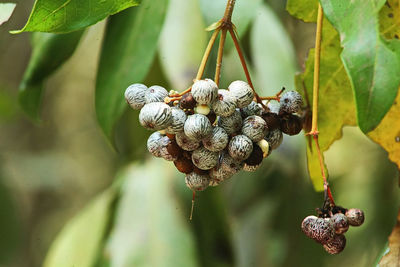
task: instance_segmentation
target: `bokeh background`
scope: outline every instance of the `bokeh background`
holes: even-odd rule
[[[336,142],[325,155],[332,187],[337,203],[346,207],[356,207],[365,210],[366,222],[362,227],[350,229],[347,235],[347,246],[344,252],[336,256],[327,255],[321,246],[310,240],[300,231],[300,224],[303,218],[314,213],[315,208],[322,205],[323,195],[314,191],[307,174],[305,151],[306,141],[302,133],[295,137],[285,136],[283,145],[264,161],[262,168],[255,173],[241,173],[219,186],[198,194],[193,221],[188,220],[192,192],[185,188],[183,175],[175,172],[172,163],[165,163],[160,159],[150,159],[145,144],[149,132],[139,127],[137,113],[131,110],[125,112],[116,129],[116,150],[108,141],[97,124],[94,106],[94,94],[97,66],[105,22],[101,22],[91,27],[85,34],[72,58],[46,81],[41,123],[32,123],[18,107],[18,88],[31,53],[30,34],[10,35],[8,30],[21,28],[27,19],[33,4],[33,0],[20,0],[10,21],[0,27],[0,266],[42,266],[49,248],[68,221],[81,212],[94,197],[113,185],[121,188],[121,195],[112,209],[112,220],[109,231],[100,242],[101,252],[95,266],[163,266],[171,256],[178,263],[190,263],[195,266],[372,266],[385,248],[388,236],[395,223],[399,204],[398,170],[388,159],[385,151],[354,127],[344,127],[342,139]],[[247,27],[238,28],[256,86],[265,95],[274,95],[283,85],[292,90],[294,74],[301,70],[309,49],[313,46],[315,24],[303,23],[291,17],[285,10],[285,1],[279,0],[264,1]],[[184,89],[193,77],[207,41],[208,34],[189,28],[204,29],[214,14],[222,14],[225,1],[215,1],[215,7],[206,7],[183,0],[171,0],[157,55],[144,83],[148,85],[156,84],[180,91]],[[222,86],[227,86],[231,80],[244,79],[240,64],[230,42],[228,43],[223,63]],[[131,256],[138,254],[142,245],[148,250],[143,255],[151,254],[161,259],[150,261],[134,261]],[[153,237],[148,245],[141,243],[141,230]],[[74,240],[76,248],[85,251],[85,243]],[[234,21],[245,1],[238,0]],[[213,77],[213,66],[209,64],[205,76]],[[87,227],[96,222],[97,218],[88,218]],[[179,62],[183,55],[191,60]],[[181,23],[185,19],[190,19],[192,23]]]

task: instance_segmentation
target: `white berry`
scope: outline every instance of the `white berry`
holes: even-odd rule
[[[145,98],[145,94],[147,90],[146,86],[142,84],[137,83],[129,86],[125,91],[125,98],[129,105],[134,109],[138,110],[142,108],[146,103]]]
[[[163,136],[162,134],[158,132],[153,132],[149,137],[147,141],[147,146],[148,150],[153,156],[157,157],[161,157],[161,140]]]
[[[302,96],[297,92],[295,91],[288,91],[283,94],[280,98],[280,110],[287,113],[294,113],[298,112],[301,108],[303,104]]]
[[[205,148],[211,151],[216,152],[220,151],[224,149],[228,143],[229,139],[228,135],[224,129],[220,127],[214,127],[211,135],[202,141]]]
[[[219,91],[218,89],[218,95],[216,101],[213,102],[212,107],[216,115],[223,117],[226,117],[231,115],[235,112],[237,100],[232,94],[230,91],[224,89],[220,89]]]
[[[184,134],[184,132],[180,132],[175,135],[175,138],[178,145],[180,147],[184,150],[188,151],[192,151],[198,149],[196,148],[200,147],[200,141],[198,140],[191,139]]]
[[[253,100],[250,104],[242,109],[242,113],[243,117],[246,117],[254,115],[261,116],[263,112],[263,109],[260,104],[254,101]]]
[[[155,102],[144,105],[139,114],[139,120],[142,126],[147,129],[154,130],[161,130],[167,128],[171,124],[172,120],[172,111],[171,107],[164,103],[160,102]]]
[[[283,140],[283,135],[280,129],[277,129],[270,131],[266,134],[265,139],[268,142],[270,149],[274,149],[278,148],[281,144]]]
[[[242,130],[242,134],[243,134],[250,138],[253,142],[257,142],[264,138],[267,132],[268,128],[267,129],[267,124],[264,119],[258,116],[254,115],[247,117],[243,122]]]
[[[254,93],[251,87],[246,82],[238,80],[231,83],[228,88],[229,90],[232,94],[237,100],[237,105],[239,108],[243,108],[250,104],[252,101],[254,97]]]
[[[166,128],[166,132],[171,134],[175,134],[179,132],[182,132],[184,128],[184,124],[187,118],[186,113],[181,109],[176,107],[172,107],[174,108],[171,108],[172,112],[172,120],[171,125]]]
[[[204,80],[199,80],[194,83],[191,90],[193,97],[199,104],[209,104],[213,102],[216,98],[218,93],[218,87],[215,82],[210,79],[206,79]]]
[[[234,113],[230,116],[226,117],[219,117],[218,124],[218,126],[222,127],[227,133],[229,135],[233,133],[237,132],[241,129],[242,125],[242,118],[239,110],[237,108]]]
[[[209,184],[210,178],[207,174],[204,175],[193,172],[190,173],[185,175],[185,182],[186,184],[191,190],[196,191],[201,191],[207,188]]]
[[[192,161],[194,165],[200,169],[204,170],[208,170],[212,168],[217,165],[219,156],[218,152],[214,152],[210,151],[203,147],[196,149],[192,154]]]
[[[168,91],[164,88],[160,86],[155,85],[148,88],[148,89],[146,92],[145,97],[146,103],[159,102],[164,102],[164,100],[167,96],[168,98]]]
[[[212,126],[210,121],[206,116],[199,114],[189,115],[185,123],[184,127],[184,131],[187,137],[191,138],[189,139],[194,139],[199,141],[209,136],[212,132]]]
[[[253,144],[252,142],[247,136],[243,135],[238,135],[233,137],[229,143],[228,148],[229,155],[234,159],[239,160],[243,160],[247,159],[250,155],[253,149]]]

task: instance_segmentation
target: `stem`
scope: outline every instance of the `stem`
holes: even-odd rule
[[[321,5],[319,3],[318,9],[317,24],[315,45],[314,64],[313,89],[313,96],[312,119],[312,124],[311,131],[308,135],[312,135],[316,146],[319,161],[321,170],[321,174],[324,182],[324,195],[326,201],[329,198],[331,204],[335,206],[333,197],[327,181],[322,155],[319,144],[318,139],[318,100],[319,96],[320,66],[321,41],[322,39],[323,13]]]
[[[231,22],[232,15],[234,7],[236,0],[228,0],[225,11],[224,16],[222,20],[227,22]]]
[[[190,215],[189,219],[191,222],[192,218],[194,209],[195,199],[196,192],[193,190],[192,198],[192,202]]]
[[[206,64],[212,49],[212,48],[219,33],[220,29],[219,28],[215,30],[211,37],[204,54],[198,71],[196,76],[195,80],[199,80],[203,76]]]
[[[220,75],[220,70],[221,72],[223,54],[224,46],[225,43],[227,30],[226,29],[222,29],[219,45],[217,59],[215,75],[214,81],[219,87]]]
[[[248,70],[246,62],[237,37],[235,31],[234,32],[233,28],[229,28],[229,31],[233,41],[239,57],[248,83],[252,89],[256,98],[257,102],[263,105],[262,100],[258,95],[255,90]]]

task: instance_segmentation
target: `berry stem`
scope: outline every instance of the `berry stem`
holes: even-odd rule
[[[224,46],[226,38],[227,29],[223,28],[221,32],[220,40],[219,45],[217,59],[215,75],[214,81],[219,87],[220,75],[220,70],[221,72],[223,54]]]
[[[217,28],[212,35],[206,49],[204,54],[198,71],[196,76],[195,80],[200,80],[202,76],[203,76],[207,61],[209,57],[213,46],[219,33],[220,29],[218,28]],[[191,88],[190,89],[191,91]]]
[[[313,136],[313,139],[315,143],[319,161],[321,170],[321,174],[324,182],[324,196],[325,200],[329,199],[331,205],[335,205],[331,190],[330,190],[325,171],[323,159],[318,140],[318,134],[319,136],[318,127],[318,106],[319,92],[320,70],[320,65],[321,43],[322,37],[323,15],[323,11],[321,6],[319,3],[318,9],[317,24],[315,45],[314,62],[313,90],[313,95],[312,118],[312,123],[311,130],[308,134]]]
[[[192,201],[191,210],[189,219],[191,222],[192,218],[194,209],[195,197],[196,193],[193,189]]]
[[[232,15],[236,0],[228,0],[225,11],[224,16],[222,20],[222,21],[231,22]]]

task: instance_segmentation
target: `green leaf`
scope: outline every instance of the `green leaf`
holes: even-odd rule
[[[204,30],[205,26],[200,11],[198,0],[171,0],[169,5],[167,14],[159,43],[159,50],[160,60],[163,70],[175,91],[182,91],[191,85],[195,77],[207,43],[207,34]]]
[[[17,33],[33,31],[60,33],[65,33],[82,29],[94,24],[110,15],[117,13],[132,6],[138,5],[140,1],[136,0],[62,0],[36,0],[33,9],[25,26],[20,30],[13,31],[10,33]]]
[[[75,217],[70,221],[66,225],[57,237],[49,251],[44,262],[44,267],[68,267],[72,266],[87,267],[93,266],[97,261],[105,234],[110,223],[113,203],[117,199],[118,191],[116,187],[112,187],[100,195]]]
[[[32,39],[33,51],[30,60],[19,87],[20,91],[19,98],[20,104],[22,108],[29,116],[35,120],[39,120],[40,107],[43,91],[43,84],[45,79],[47,78],[71,56],[75,50],[82,36],[83,31],[76,31],[76,32],[65,34],[35,33]]]
[[[111,17],[107,25],[101,55],[97,76],[95,102],[97,117],[100,125],[107,137],[112,138],[113,128],[115,124],[127,106],[124,97],[124,91],[130,84],[135,83],[142,82],[151,67],[157,47],[157,42],[160,34],[166,11],[168,5],[168,1],[161,1],[143,0],[141,6],[137,8],[127,10]]]
[[[336,140],[340,139],[342,135],[342,129],[344,125],[355,125],[355,112],[353,96],[350,82],[340,58],[341,50],[339,36],[337,32],[327,20],[324,20],[323,27],[321,49],[319,102],[318,115],[319,143],[321,152],[327,151],[332,143]],[[304,72],[296,76],[295,81],[297,90],[302,93],[305,99],[311,102],[313,94],[314,54],[314,49],[311,49],[306,62]],[[309,174],[316,191],[323,191],[323,183],[319,161],[314,141],[308,135],[307,154],[307,162]],[[292,0],[288,2],[289,11],[293,13],[293,10],[302,10],[294,14],[307,21],[316,20],[313,10],[303,10],[300,7],[305,4],[303,0],[296,1]],[[318,1],[309,1],[310,6],[311,4]]]
[[[354,92],[357,110],[357,118],[358,124],[361,130],[366,133],[374,129],[380,122],[392,105],[396,95],[400,82],[400,41],[397,40],[387,41],[381,38],[379,31],[378,16],[379,11],[385,1],[369,0],[341,1],[321,0],[324,12],[328,19],[339,32],[341,37],[341,43],[343,47],[343,51],[341,55],[343,63],[350,78]]]
[[[14,3],[0,3],[0,25],[8,21],[12,14],[16,6],[16,4]]]
[[[182,210],[176,197],[173,187],[175,175],[172,166],[161,159],[153,159],[142,165],[131,165],[126,172],[127,176],[123,184],[123,193],[116,214],[115,223],[110,235],[106,249],[110,259],[111,266],[118,266],[122,267],[135,266],[197,266],[197,258],[194,240],[188,226],[188,210]]]
[[[289,13],[293,16],[306,22],[313,22],[317,21],[318,7],[318,0],[288,0],[286,4],[286,8]]]
[[[257,79],[256,89],[264,96],[275,95],[283,86],[292,91],[294,84],[294,77],[296,69],[295,56],[294,48],[290,39],[279,19],[267,5],[263,4],[258,9],[251,32],[251,51],[254,62]]]

